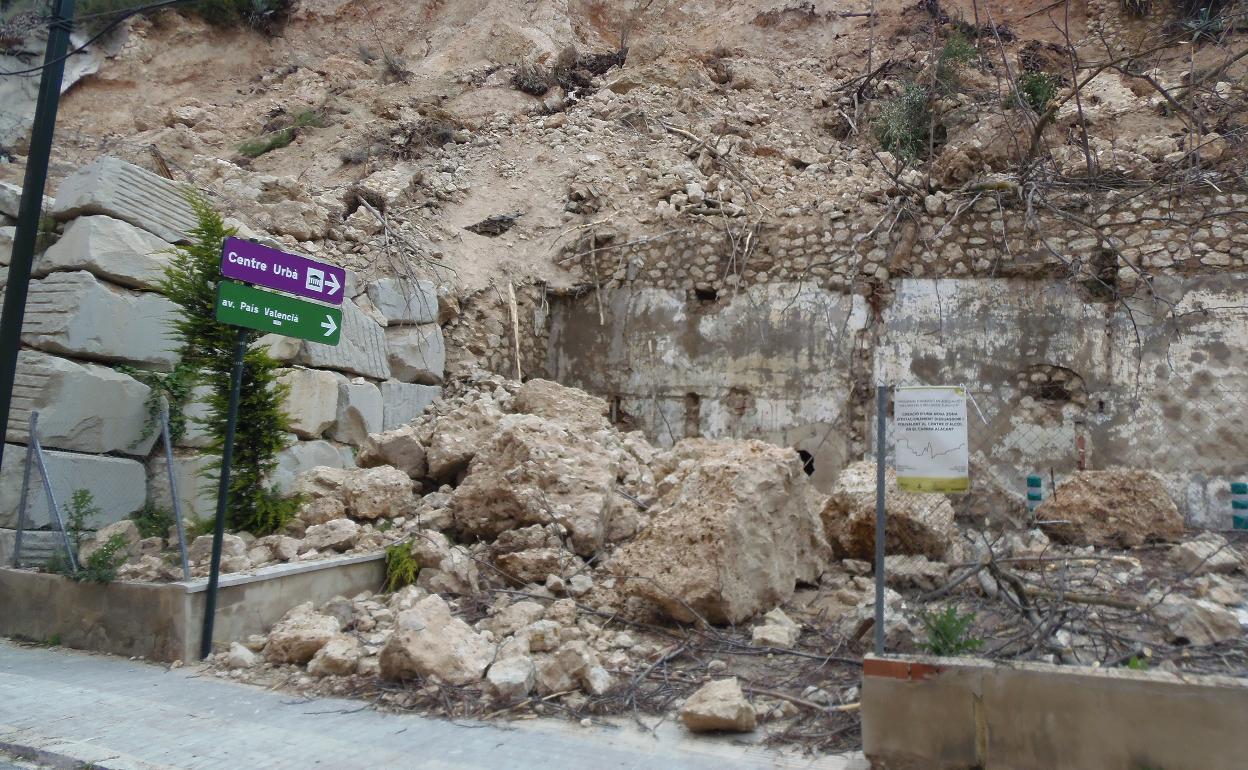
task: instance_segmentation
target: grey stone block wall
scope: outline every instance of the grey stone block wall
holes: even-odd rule
[[[176,345],[169,334],[178,309],[156,291],[173,244],[184,240],[196,221],[179,185],[119,160],[105,156],[65,179],[48,209],[64,224],[62,236],[35,260],[13,406],[0,481],[0,562],[15,527],[31,410],[40,412],[39,430],[57,503],[64,513],[75,490],[87,489],[102,512],[86,523],[93,528],[123,519],[150,502],[168,508],[172,501],[163,449],[149,423],[148,385],[113,368],[118,364],[167,372],[176,364]],[[393,362],[410,381],[442,382],[441,331],[436,324],[437,297],[433,284],[383,279],[375,289],[349,273],[347,294],[364,302],[369,312],[345,300],[342,343],[335,347],[271,337],[269,349],[294,368],[286,375],[294,393],[286,405],[296,431],[271,481],[288,491],[298,473],[319,465],[352,466],[355,448],[370,434],[412,419],[441,394],[440,386],[390,382]],[[183,412],[192,419],[175,457],[175,477],[183,512],[189,517],[211,516],[216,502],[208,435],[194,420],[208,416],[207,390],[201,386]],[[11,245],[9,207],[15,213],[21,190],[8,184],[0,187],[0,288],[5,280]],[[32,474],[29,527],[35,528],[32,543],[51,536],[49,510],[39,477]],[[388,324],[425,324],[406,327],[425,344],[392,350],[384,330]],[[380,310],[366,297],[377,295]]]

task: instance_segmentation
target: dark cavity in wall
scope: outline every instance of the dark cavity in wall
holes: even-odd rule
[[[703,286],[693,288],[694,299],[702,303],[713,303],[717,301],[719,297],[717,289],[711,287]]]
[[[697,437],[701,435],[700,422],[700,397],[695,393],[688,393],[685,397],[685,418],[684,437]]]
[[[812,476],[815,472],[814,455],[810,452],[803,449],[796,449],[797,453],[802,463],[804,473],[808,476]]]

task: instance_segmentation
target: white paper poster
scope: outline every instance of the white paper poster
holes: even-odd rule
[[[894,392],[894,456],[898,486],[902,491],[921,492],[962,493],[969,491],[969,452],[966,396],[964,388],[949,386],[925,386],[921,387],[897,387]]]

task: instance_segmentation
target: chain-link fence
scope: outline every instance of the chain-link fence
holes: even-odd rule
[[[881,441],[884,449],[885,493],[876,513],[891,516],[878,558],[923,550],[920,530],[954,518],[981,529],[1027,529],[1047,515],[1042,505],[1077,471],[1119,469],[1148,471],[1155,476],[1190,528],[1219,530],[1248,529],[1248,390],[1210,383],[1187,382],[1148,387],[1090,389],[1073,371],[1044,365],[1023,373],[1015,382],[987,385],[980,383],[908,383],[904,385],[945,385],[965,388],[966,397],[969,490],[956,494],[900,492],[895,477],[898,432],[894,418],[896,386],[884,386],[866,412],[867,458],[876,462]],[[878,585],[886,583],[885,569],[876,568]],[[882,427],[878,420],[880,404],[885,411]],[[1155,494],[1154,490],[1134,490],[1137,495]],[[882,606],[876,620],[883,627]],[[1151,534],[1140,532],[1141,542]]]
[[[1085,390],[1075,374],[1046,366],[1019,383],[1003,386],[965,385],[967,397],[970,490],[947,498],[961,519],[1024,524],[1031,520],[1028,493],[1047,500],[1071,473],[1080,470],[1143,469],[1157,475],[1190,527],[1220,530],[1237,528],[1233,512],[1232,487],[1248,481],[1248,388],[1190,385],[1179,388]],[[895,443],[890,386],[885,442],[887,467],[895,466]],[[874,403],[868,410],[869,458],[874,460],[877,437]]]
[[[137,458],[86,454],[42,447],[38,411],[29,413],[26,429],[20,436],[27,442],[25,446],[13,446],[9,451],[20,454],[21,484],[16,500],[12,500],[15,534],[11,563],[15,566],[52,566],[65,571],[78,571],[77,550],[98,529],[143,512],[150,518],[149,524],[159,524],[159,536],[179,545],[184,577],[189,578],[184,524],[179,489],[181,484],[176,470],[169,433],[167,408],[159,410],[151,430],[155,434],[149,458],[145,463]]]

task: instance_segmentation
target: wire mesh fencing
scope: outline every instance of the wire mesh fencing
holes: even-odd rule
[[[1194,382],[1146,387],[1088,388],[1073,372],[1055,367],[1037,367],[1010,383],[963,385],[966,395],[967,490],[956,494],[903,492],[896,479],[898,441],[907,439],[896,418],[896,386],[888,386],[867,411],[868,459],[883,461],[884,493],[877,501],[877,514],[882,516],[884,551],[877,551],[876,585],[886,584],[890,554],[922,554],[941,561],[959,561],[958,554],[974,561],[974,549],[954,549],[942,554],[946,541],[923,534],[943,531],[952,538],[957,519],[981,531],[1026,530],[1041,524],[1061,524],[1049,519],[1062,508],[1044,505],[1080,470],[1147,470],[1159,483],[1133,493],[1169,497],[1190,528],[1217,530],[1248,529],[1248,389]],[[884,626],[883,607],[877,608],[877,628]],[[883,651],[882,631],[877,634],[877,650]],[[878,420],[880,407],[885,411],[882,424]],[[1140,532],[1141,543],[1151,534]]]
[[[1190,527],[1220,530],[1248,528],[1248,511],[1234,509],[1234,490],[1248,482],[1248,389],[1213,386],[1174,388],[1084,390],[1071,373],[1043,372],[1043,376],[1003,386],[967,385],[967,433],[969,457],[969,489],[964,493],[944,496],[960,519],[1027,524],[1035,519],[1035,507],[1049,499],[1069,476],[1079,470],[1131,469],[1149,471],[1158,478]],[[891,469],[896,465],[896,434],[890,389],[883,440],[886,466]],[[875,405],[868,412],[871,441],[869,455],[873,460],[880,437],[875,427]]]
[[[161,408],[152,429],[156,436],[147,463],[128,457],[76,453],[41,446],[38,411],[31,411],[25,437],[27,444],[10,449],[22,454],[22,484],[16,508],[16,528],[12,564],[21,567],[42,567],[75,574],[82,566],[78,558],[80,547],[104,526],[141,514],[143,526],[139,535],[164,537],[178,545],[184,578],[189,578],[184,523],[180,505],[179,484],[170,438],[167,408]]]

